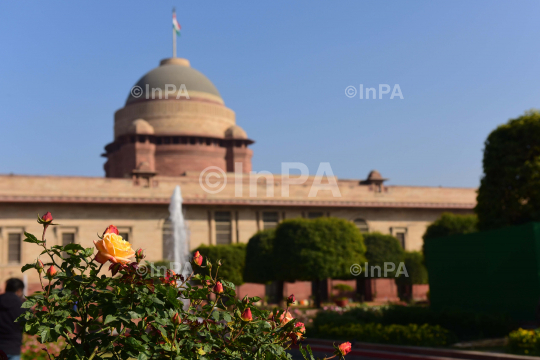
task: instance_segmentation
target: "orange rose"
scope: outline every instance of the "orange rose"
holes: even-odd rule
[[[102,264],[108,261],[115,263],[128,263],[130,258],[135,255],[135,251],[131,248],[131,244],[123,239],[120,235],[115,234],[114,232],[105,233],[102,240],[97,241],[93,240],[98,252],[94,260]]]
[[[291,316],[290,312],[286,311],[287,312],[282,313],[280,317],[279,316],[280,323],[284,325],[285,324],[289,322],[293,319],[292,314]]]

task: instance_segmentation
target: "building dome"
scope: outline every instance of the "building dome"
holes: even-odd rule
[[[234,125],[230,127],[225,131],[225,138],[228,139],[248,139],[246,132],[240,127],[236,125]]]
[[[132,88],[126,101],[126,105],[141,101],[165,99],[167,94],[167,99],[202,99],[222,104],[224,103],[219,92],[212,82],[204,75],[200,72],[192,68],[188,60],[180,58],[169,58],[161,61],[160,66],[150,71],[141,78]]]

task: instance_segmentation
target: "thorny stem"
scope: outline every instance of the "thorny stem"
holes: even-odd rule
[[[235,341],[233,340],[237,340],[236,339],[242,332],[244,328],[247,324],[247,323],[248,322],[244,323],[237,334],[234,338],[230,340],[231,343]]]
[[[216,294],[216,298],[213,305],[212,304],[212,308],[209,311],[209,313],[206,319],[204,320],[206,321],[208,320],[212,313],[214,308],[216,305],[221,295],[220,294]]]

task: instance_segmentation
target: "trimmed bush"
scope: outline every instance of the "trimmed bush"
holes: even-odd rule
[[[364,242],[366,249],[365,255],[369,266],[378,266],[382,269],[384,269],[384,264],[390,262],[395,264],[395,269],[397,270],[399,263],[404,259],[404,251],[400,244],[398,239],[391,235],[384,234],[377,232],[363,234]],[[389,277],[394,277],[396,271],[387,273]]]
[[[455,342],[455,336],[449,331],[437,325],[434,326],[426,324],[420,325],[415,324],[401,325],[385,325],[373,323],[367,324],[350,324],[337,327],[326,325],[320,328],[317,335],[325,338],[334,339],[343,339],[374,343],[378,343],[398,345],[421,346],[430,346],[434,347],[441,346],[446,346]]]
[[[244,283],[243,277],[246,253],[246,244],[239,243],[239,244],[209,246],[203,245],[199,246],[194,252],[198,251],[207,259],[221,259],[222,266],[219,271],[219,277],[226,279],[238,286]],[[196,273],[200,273],[204,275],[208,275],[208,268],[196,267]],[[214,263],[212,271],[212,275],[215,276],[216,267]]]
[[[379,323],[385,325],[396,324],[400,325],[417,324],[439,325],[455,334],[460,341],[464,341],[488,338],[504,337],[512,330],[517,328],[514,322],[508,317],[501,315],[478,314],[473,312],[454,310],[435,312],[428,307],[420,306],[402,306],[395,305],[386,307],[378,308],[358,307],[342,313],[327,311],[319,312],[315,318],[313,324],[315,333],[320,328],[327,325],[335,327],[351,324]]]
[[[540,329],[532,330],[526,330],[521,328],[511,332],[508,336],[508,342],[507,347],[510,352],[515,354],[534,355],[540,355]]]
[[[245,282],[265,284],[275,280],[274,267],[275,260],[273,257],[273,251],[275,235],[275,229],[270,229],[257,232],[256,234],[252,236],[247,245],[245,265],[243,277]]]
[[[277,228],[274,242],[273,257],[275,261],[275,272],[276,280],[292,282],[297,281],[314,281],[314,289],[313,293],[317,307],[321,306],[323,291],[323,281],[328,278],[341,279],[349,279],[353,277],[350,272],[350,267],[354,264],[360,264],[365,262],[365,248],[362,235],[353,223],[342,219],[327,217],[323,217],[315,219],[293,219],[283,221]]]
[[[439,218],[428,226],[423,236],[424,242],[426,239],[433,238],[444,237],[452,235],[471,233],[477,231],[478,218],[475,214],[467,215],[462,215],[450,213],[443,213]]]
[[[418,251],[412,251],[410,252],[406,251],[404,255],[404,261],[405,267],[407,271],[407,278],[404,274],[400,274],[395,280],[397,285],[428,284],[428,273],[426,268],[424,264],[424,258],[422,253]]]
[[[319,280],[329,278],[352,278],[350,271],[351,265],[365,263],[365,248],[362,235],[352,223],[342,219],[326,217],[311,220],[307,219],[293,219],[284,221],[276,228],[276,237],[274,243],[274,258],[276,262],[276,279],[293,282],[298,280],[303,281]]]
[[[480,230],[485,230],[526,223],[533,221],[540,221],[540,147],[537,142],[540,137],[540,112],[533,110],[500,126],[490,133],[485,143],[483,162],[484,176],[479,187],[475,211],[479,220],[478,226]]]

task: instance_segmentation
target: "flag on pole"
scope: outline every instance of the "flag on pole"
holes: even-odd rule
[[[180,33],[181,27],[177,20],[175,11],[174,13],[173,11],[173,17],[172,22],[173,28],[180,37]]]

